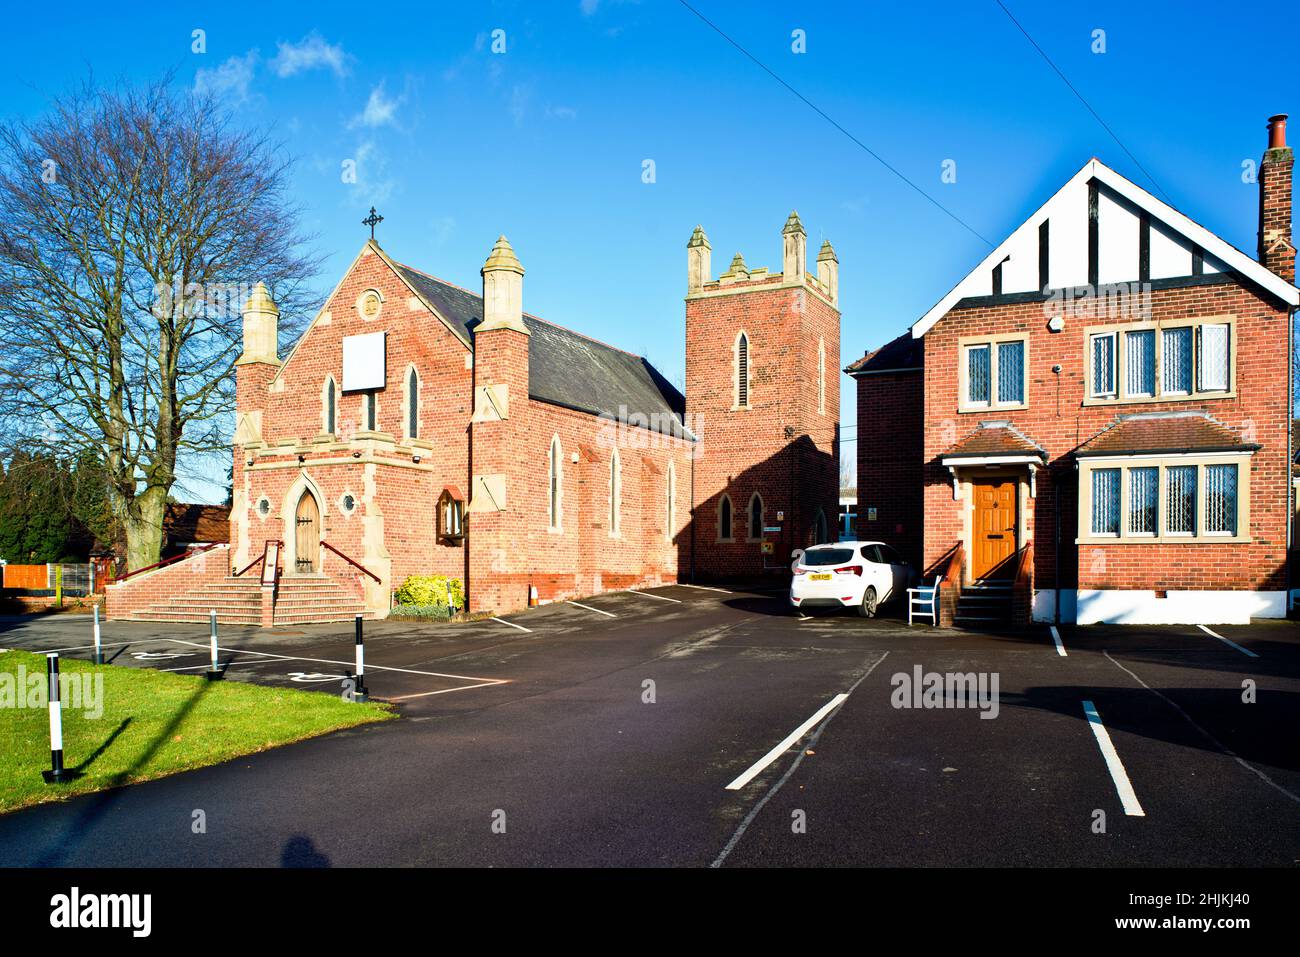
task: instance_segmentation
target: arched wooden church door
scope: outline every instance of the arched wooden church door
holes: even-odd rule
[[[297,505],[296,512],[295,545],[295,570],[301,574],[315,573],[320,546],[320,516],[318,504],[313,494],[309,491],[304,491]]]

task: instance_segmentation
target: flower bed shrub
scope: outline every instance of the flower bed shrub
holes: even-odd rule
[[[458,579],[450,578],[446,576],[436,575],[432,576],[410,576],[395,593],[394,597],[398,607],[439,607],[443,608],[442,617],[447,617],[448,582],[451,587],[452,603],[458,610],[464,608],[464,594],[462,582]]]

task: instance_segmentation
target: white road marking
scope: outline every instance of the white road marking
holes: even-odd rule
[[[612,618],[617,618],[615,614],[583,604],[573,601],[567,601],[568,604]]]
[[[808,751],[814,748],[822,733],[833,719],[834,715],[830,715],[824,724],[817,728],[810,737],[806,748],[797,755],[785,773],[755,804],[738,827],[718,856],[711,864],[711,868],[719,868],[738,843],[749,826],[766,805],[793,775],[801,764]],[[888,655],[888,651],[882,653],[850,687],[846,695],[851,695],[856,689]]]
[[[1085,699],[1082,703],[1084,712],[1088,719],[1089,725],[1096,739],[1127,816],[1146,816],[1135,794],[1125,769],[1092,701]]]
[[[635,595],[639,595],[645,597],[673,603],[683,603],[682,600],[675,599],[636,589],[628,589],[627,592]]]
[[[1258,658],[1258,654],[1220,635],[1203,625],[1197,625],[1201,630],[1249,657]]]
[[[532,633],[532,629],[527,628],[499,617],[492,617],[490,620],[500,623],[527,633]]]
[[[443,694],[508,683],[505,679],[493,679],[476,684],[456,687],[421,693],[417,693],[390,697],[376,698],[378,700],[393,702]]]
[[[1265,782],[1298,804],[1300,804],[1300,796],[1276,782],[1266,774],[1239,756],[1198,724],[1175,702],[1159,691],[1146,684],[1139,676],[1112,657],[1109,652],[1104,650],[1103,654],[1114,664],[1147,690],[1158,696],[1177,712],[1208,741],[1244,768],[1252,772]]]
[[[793,745],[824,717],[847,699],[848,693],[840,693],[833,698],[748,769],[726,786],[725,790],[738,790],[742,788]]]
[[[367,671],[385,671],[455,679],[476,682],[485,682],[506,683],[506,679],[487,679],[480,676],[468,676],[434,672],[390,666],[382,666],[367,663]],[[241,655],[249,655],[288,661],[299,661],[348,666],[353,666],[356,662],[298,656],[290,656],[221,646],[220,650]],[[165,640],[195,647],[208,648],[208,644],[200,644],[175,638]]]
[[[701,586],[693,584],[683,583],[678,582],[678,587],[685,587],[700,590],[705,590],[727,594],[734,594],[734,592],[722,588],[707,586]]]
[[[1050,629],[1058,654],[1063,657],[1068,656],[1063,644],[1060,634],[1056,626],[1052,625]]]

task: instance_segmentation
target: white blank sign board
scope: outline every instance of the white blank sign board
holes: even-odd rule
[[[386,386],[386,332],[377,332],[343,337],[343,376],[342,391],[354,391],[382,389]]]

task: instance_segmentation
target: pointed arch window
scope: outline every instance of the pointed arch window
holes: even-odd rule
[[[557,434],[550,444],[548,471],[548,516],[549,528],[554,531],[559,531],[562,527],[562,448]]]
[[[746,332],[742,331],[738,334],[735,345],[735,407],[740,409],[748,408],[750,403],[750,383],[749,379],[750,359],[750,345],[749,338]]]
[[[420,383],[419,375],[415,368],[411,368],[408,373],[407,382],[407,438],[418,438],[419,432],[419,405]]]
[[[818,408],[820,414],[825,414],[826,410],[826,349],[824,337],[819,340],[818,361]]]
[[[676,496],[675,487],[676,479],[675,464],[670,460],[668,464],[666,477],[665,520],[665,540],[670,543],[673,541],[675,526],[675,518]]]
[[[611,454],[609,472],[609,535],[617,538],[620,534],[621,492],[621,463],[617,448]]]
[[[363,393],[362,400],[362,406],[364,429],[371,432],[377,431],[377,396],[372,392]]]
[[[757,492],[750,499],[748,520],[749,524],[749,538],[754,539],[761,539],[763,532],[763,501]]]
[[[336,433],[337,405],[337,386],[333,376],[329,376],[326,380],[323,391],[322,402],[322,415],[323,433],[332,436]]]
[[[724,494],[719,502],[718,523],[719,539],[725,541],[731,541],[733,537],[732,532],[732,504],[728,495]]]
[[[825,513],[820,507],[816,514],[813,531],[814,535],[814,540],[813,544],[823,544],[827,542],[827,525]]]

